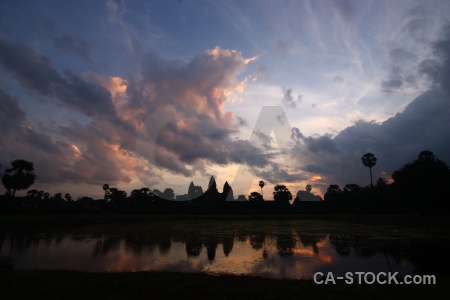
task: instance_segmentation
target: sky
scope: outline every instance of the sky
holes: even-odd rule
[[[308,1],[174,1],[99,1],[32,1],[2,0],[0,6],[0,173],[16,158],[34,162],[37,179],[32,187],[53,193],[68,192],[75,198],[81,196],[102,197],[104,183],[130,193],[134,189],[144,187],[163,190],[169,187],[178,195],[185,194],[191,181],[206,189],[211,175],[215,177],[220,192],[226,180],[232,186],[235,196],[260,190],[258,182],[264,180],[264,199],[271,199],[275,184],[285,184],[294,195],[310,183],[313,193],[322,196],[330,184],[337,184],[342,188],[351,182],[366,187],[370,182],[369,170],[361,164],[361,156],[370,151],[379,159],[372,170],[374,179],[381,177],[389,181],[393,172],[417,157],[420,151],[429,150],[446,163],[450,164],[450,25],[448,16],[450,1],[369,1],[334,0]]]

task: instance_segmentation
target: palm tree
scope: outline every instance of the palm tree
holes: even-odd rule
[[[109,193],[108,191],[110,188],[108,184],[104,184],[103,187],[104,193],[105,191],[104,200],[107,200],[108,198]]]
[[[373,184],[371,168],[376,165],[377,159],[374,154],[373,154],[369,152],[369,153],[364,154],[361,159],[364,166],[368,167],[370,172],[371,186],[373,186]]]
[[[260,180],[262,181],[259,181],[259,185],[261,189],[261,194],[263,198],[263,188],[265,185],[264,181]]]
[[[11,168],[6,169],[2,177],[2,182],[6,190],[11,193],[14,198],[16,191],[28,189],[34,182],[37,176],[33,173],[34,169],[33,163],[22,159],[17,160],[11,161]]]
[[[313,187],[309,184],[307,185],[306,186],[306,190],[307,192],[311,192],[312,188]]]

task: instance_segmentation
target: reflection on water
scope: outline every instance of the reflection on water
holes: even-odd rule
[[[124,237],[102,235],[98,236],[78,235],[38,236],[15,235],[0,236],[0,268],[31,269],[61,269],[85,271],[143,271],[154,270],[242,274],[280,278],[310,278],[318,271],[325,272],[331,271],[338,275],[343,275],[347,272],[367,271],[374,272],[398,272],[402,275],[425,272],[435,274],[440,270],[433,269],[433,264],[438,265],[430,255],[424,255],[425,251],[417,251],[421,246],[395,247],[386,248],[363,243],[353,236],[334,234],[313,234],[291,229],[274,233],[254,232],[239,232],[232,234],[202,234],[194,231],[178,236]]]

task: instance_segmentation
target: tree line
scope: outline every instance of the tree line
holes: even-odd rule
[[[338,185],[334,184],[329,186],[324,196],[325,203],[327,203],[327,208],[332,211],[359,212],[417,212],[428,213],[439,212],[448,213],[450,209],[449,198],[450,200],[450,170],[448,165],[436,157],[433,152],[426,150],[420,152],[416,159],[400,168],[392,173],[392,183],[388,183],[383,178],[379,178],[373,186],[371,173],[371,182],[370,186],[362,187],[353,183],[347,184],[341,189]],[[377,160],[373,154],[369,153],[370,155],[363,156],[362,161],[364,165],[370,169],[375,165]]]
[[[450,170],[447,164],[436,157],[431,151],[426,150],[419,153],[418,158],[392,173],[392,184],[380,177],[373,185],[372,170],[378,160],[373,153],[365,153],[361,159],[363,165],[369,168],[370,178],[370,185],[365,187],[352,183],[347,184],[341,189],[337,184],[330,184],[323,199],[311,192],[312,186],[308,184],[304,191],[299,191],[295,198],[286,186],[281,184],[276,185],[272,193],[274,201],[265,201],[263,194],[264,180],[259,182],[260,192],[254,191],[249,194],[248,201],[244,195],[238,195],[238,201],[229,201],[234,199],[232,187],[225,181],[222,193],[218,191],[214,177],[212,175],[206,191],[191,182],[187,194],[175,197],[174,189],[168,188],[162,191],[145,187],[131,191],[130,196],[123,190],[103,184],[104,198],[95,200],[89,197],[81,197],[74,201],[69,193],[57,193],[52,196],[46,191],[29,189],[25,197],[16,197],[16,192],[30,188],[36,179],[33,163],[22,159],[12,161],[10,167],[5,170],[2,176],[2,183],[7,191],[0,199],[0,210],[5,211],[47,211],[161,213],[174,212],[180,213],[223,212],[262,213],[278,212],[319,211],[364,213],[407,212],[449,212],[448,200],[450,195]]]

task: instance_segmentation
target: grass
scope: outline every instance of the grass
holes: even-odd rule
[[[32,270],[34,271],[0,271],[1,299],[171,299],[300,299],[306,297],[312,299],[346,299],[353,298],[376,299],[436,299],[450,293],[450,278],[446,277],[437,279],[437,285],[360,285],[356,284],[348,285],[339,280],[337,284],[319,285],[310,280],[278,280],[245,276],[225,275],[217,276],[202,274],[169,273],[161,272],[117,273],[86,273],[80,272]]]

